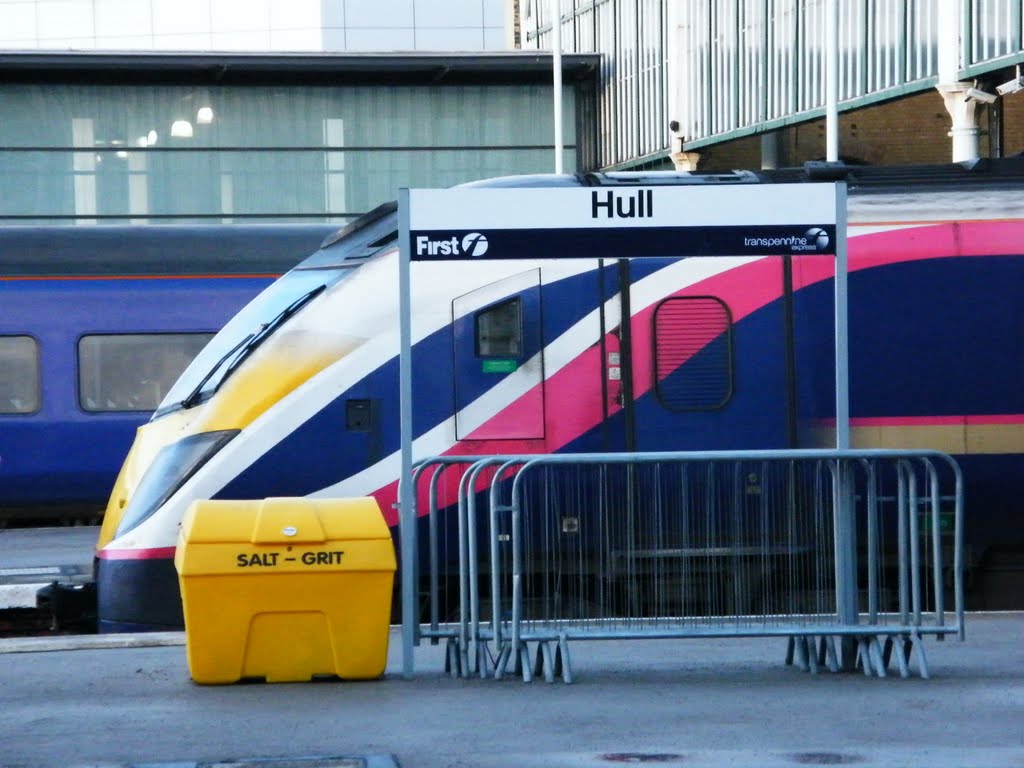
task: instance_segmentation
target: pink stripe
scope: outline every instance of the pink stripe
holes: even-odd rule
[[[536,386],[486,422],[479,429],[447,450],[445,455],[552,453],[598,425],[605,415],[601,397],[601,348],[597,343],[544,382]],[[1024,223],[1015,221],[941,223],[850,237],[849,272],[898,263],[934,258],[1021,254],[1024,237]],[[712,295],[726,301],[735,323],[782,296],[782,262],[775,258],[763,258],[709,278],[665,297]],[[652,338],[652,316],[657,302],[632,316],[634,359],[634,395],[639,398],[653,387]],[[964,424],[1024,424],[1024,415],[1001,416],[867,417],[850,420],[854,426],[878,426]],[[817,256],[793,257],[793,286],[795,291],[834,277],[834,259]],[[535,423],[543,402],[545,435],[539,439],[487,439],[516,424]],[[397,520],[392,505],[396,497],[397,483],[392,483],[374,493],[391,524]],[[608,350],[617,350],[617,338],[610,333],[605,339]],[[616,403],[607,404],[609,415],[621,409]]]
[[[176,547],[160,547],[156,548],[132,549],[111,549],[105,548],[100,550],[97,554],[100,559],[115,560],[140,560],[173,559],[175,553]]]

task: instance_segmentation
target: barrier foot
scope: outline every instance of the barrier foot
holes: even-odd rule
[[[806,646],[807,660],[807,666],[810,670],[812,675],[817,675],[820,670],[818,667],[818,655],[814,648],[814,636],[804,638],[804,645]]]
[[[553,683],[556,675],[554,655],[551,649],[551,644],[547,641],[540,641],[538,644],[534,672],[535,676],[540,676],[542,673],[546,682]]]
[[[868,641],[868,650],[873,662],[877,676],[883,678],[887,677],[887,666],[884,662],[881,647],[878,636],[876,635],[870,637]]]
[[[809,657],[812,653],[808,647],[807,638],[802,636],[795,637],[795,664],[800,667],[801,671],[807,672],[811,671],[811,665]]]
[[[523,681],[527,683],[532,682],[533,678],[532,667],[530,663],[530,656],[528,643],[521,642],[516,653],[517,658],[516,667],[520,670]]]
[[[792,666],[794,661],[795,639],[794,635],[787,638],[787,648],[785,658],[785,666]]]
[[[461,663],[461,653],[460,644],[453,638],[448,638],[446,643],[445,664],[444,671],[452,677],[463,677],[463,667]]]
[[[573,682],[567,636],[563,634],[559,638],[556,653],[554,668],[554,672],[555,676],[561,676],[563,680],[567,685]]]
[[[498,657],[495,661],[493,677],[497,680],[502,679],[510,658],[512,649],[510,644],[507,642],[501,646]]]
[[[475,655],[476,663],[476,670],[482,680],[492,675],[492,671],[490,663],[491,659],[488,646],[486,642],[478,642],[476,645],[476,651]]]
[[[818,638],[817,657],[817,662],[819,666],[829,666],[830,671],[834,671],[831,666],[827,664],[827,651],[826,636],[822,636]]]
[[[826,660],[829,670],[834,673],[840,672],[841,667],[839,661],[838,653],[836,647],[835,638],[829,635],[822,639],[826,650]]]
[[[873,672],[873,667],[869,652],[869,644],[868,639],[864,636],[856,637],[856,655],[855,666],[861,666],[864,676],[871,676]]]
[[[930,676],[924,649],[924,645],[919,634],[915,632],[913,635],[913,648],[916,652],[918,664],[918,669],[920,676],[924,679],[929,679]]]

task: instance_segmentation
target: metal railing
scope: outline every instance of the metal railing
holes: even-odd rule
[[[434,458],[419,464],[414,479],[433,466],[429,488],[430,622],[420,636],[448,640],[448,664],[454,673],[502,676],[512,668],[528,680],[535,674],[571,680],[569,641],[653,637],[787,637],[787,660],[808,670],[857,668],[883,676],[893,657],[905,676],[913,653],[921,676],[929,675],[921,636],[963,634],[962,479],[957,463],[942,453],[916,451],[759,451],[733,452]],[[445,482],[459,487],[439,494],[439,481]],[[464,471],[447,473],[457,463]]]

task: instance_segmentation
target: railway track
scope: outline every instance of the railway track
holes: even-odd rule
[[[13,608],[0,611],[0,638],[14,638],[52,636],[78,634],[95,634],[95,620],[84,620],[80,622],[71,622],[56,626],[52,618],[46,611],[30,608]]]

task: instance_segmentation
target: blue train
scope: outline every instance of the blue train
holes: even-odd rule
[[[413,276],[414,452],[417,456],[607,450],[687,450],[834,446],[833,260],[792,253],[728,258],[509,260],[433,263]],[[179,522],[193,500],[375,495],[392,524],[399,465],[398,364],[398,220],[394,206],[384,206],[342,230],[238,313],[186,369],[137,436],[108,505],[96,555],[100,628],[113,631],[181,627],[182,615],[173,558]],[[1019,354],[1024,317],[1024,161],[1017,159],[938,167],[849,169],[849,279],[852,443],[856,447],[932,447],[958,456],[968,474],[967,542],[977,564],[1024,541],[1017,477],[1024,471],[1024,355]],[[491,185],[637,187],[655,204],[663,186],[700,181],[686,174],[591,175],[494,180]],[[1006,606],[1019,599],[994,582],[978,578],[969,608]],[[735,182],[808,181],[804,170],[737,174]]]
[[[99,519],[138,426],[144,424],[188,363],[239,309],[321,243],[337,227],[323,224],[290,225],[144,226],[7,226],[0,230],[0,524],[32,524]]]

